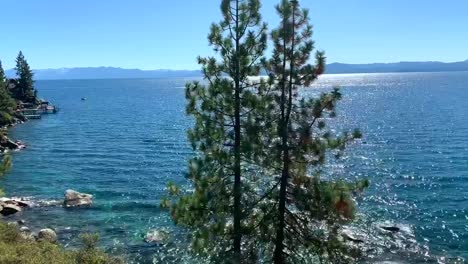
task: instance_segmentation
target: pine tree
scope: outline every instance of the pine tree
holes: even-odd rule
[[[36,103],[37,99],[37,92],[34,88],[33,73],[21,50],[17,57],[16,61],[16,65],[15,69],[17,74],[18,79],[18,83],[12,92],[13,97],[17,100],[20,100],[24,102],[31,103]]]
[[[11,98],[10,93],[7,86],[7,79],[4,72],[1,62],[0,60],[0,125],[6,125],[11,123],[12,121],[12,116],[14,113],[14,109],[16,108],[16,104],[14,100]]]
[[[188,101],[187,113],[195,118],[195,126],[187,133],[197,156],[190,160],[188,176],[195,190],[191,193],[182,193],[172,184],[169,188],[172,194],[178,196],[175,204],[171,206],[172,216],[176,223],[185,225],[194,229],[192,247],[198,252],[207,253],[220,261],[240,263],[248,254],[246,249],[253,245],[254,241],[250,245],[243,237],[250,236],[246,227],[249,221],[248,212],[243,209],[248,207],[251,182],[255,181],[255,174],[251,169],[261,158],[263,151],[261,141],[262,122],[258,122],[267,111],[263,106],[268,106],[266,94],[267,84],[262,81],[257,82],[249,81],[248,76],[258,75],[267,40],[266,27],[261,21],[259,0],[223,0],[221,6],[223,20],[218,24],[213,24],[208,38],[210,44],[222,59],[211,57],[198,59],[207,85],[196,82],[188,84],[186,90],[186,97]]]
[[[0,88],[6,88],[7,82],[7,81],[4,70],[2,66],[2,63],[0,59]]]
[[[0,163],[0,178],[6,175],[7,172],[11,169],[12,165],[12,161],[11,156],[7,155],[4,155],[1,162]],[[6,196],[4,190],[0,188],[0,197]]]
[[[359,190],[366,186],[368,182],[348,183],[340,181],[323,181],[319,177],[322,166],[330,154],[338,155],[345,148],[346,144],[361,136],[359,131],[334,136],[327,127],[326,118],[332,118],[336,115],[335,107],[342,94],[336,89],[317,98],[301,97],[298,90],[301,87],[307,87],[324,71],[325,57],[323,52],[316,52],[314,65],[309,64],[310,56],[314,48],[312,38],[312,27],[309,23],[308,10],[299,8],[299,1],[283,0],[276,8],[281,20],[281,25],[272,34],[274,49],[272,58],[267,66],[276,94],[275,107],[278,114],[276,136],[281,139],[272,152],[273,167],[278,167],[279,181],[279,192],[271,197],[276,207],[273,226],[275,233],[272,238],[274,245],[273,259],[275,264],[303,261],[314,255],[320,257],[326,256],[331,262],[341,261],[345,249],[339,242],[337,234],[340,224],[352,219],[354,214],[354,204],[351,198],[351,192]],[[324,230],[323,223],[327,226]]]
[[[209,256],[217,262],[259,262],[271,259],[276,263],[282,263],[302,261],[314,257],[335,262],[344,262],[349,254],[338,238],[339,229],[342,224],[353,219],[355,205],[351,196],[367,186],[367,182],[347,182],[339,180],[324,180],[319,177],[328,156],[339,156],[348,143],[361,136],[359,131],[334,135],[325,120],[336,116],[335,107],[341,96],[338,88],[319,97],[301,97],[298,89],[309,85],[324,71],[325,57],[323,52],[317,52],[315,65],[308,64],[314,48],[307,10],[300,9],[298,2],[284,0],[276,7],[282,22],[279,28],[272,33],[274,48],[272,59],[267,62],[262,59],[266,46],[265,26],[260,23],[259,1],[235,1],[223,0],[221,7],[224,19],[220,24],[212,26],[209,41],[221,58],[199,58],[207,85],[197,82],[188,84],[186,89],[187,113],[196,119],[194,126],[188,133],[189,139],[197,155],[189,161],[188,179],[192,182],[193,191],[182,191],[172,183],[168,185],[169,193],[174,197],[161,203],[170,208],[172,217],[177,224],[192,228],[192,248],[198,253]],[[269,74],[268,80],[253,81],[247,77],[258,74],[262,66]]]

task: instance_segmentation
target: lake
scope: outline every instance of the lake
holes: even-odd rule
[[[29,147],[13,154],[14,168],[1,183],[10,196],[29,196],[45,205],[31,209],[19,215],[31,228],[52,227],[56,229],[60,239],[67,246],[75,246],[80,232],[100,232],[103,246],[118,254],[140,255],[136,262],[149,262],[151,255],[162,249],[148,245],[142,240],[150,228],[175,229],[166,212],[159,208],[159,201],[165,194],[166,182],[171,181],[185,185],[186,162],[192,152],[187,142],[185,130],[191,126],[191,121],[185,114],[184,84],[190,79],[174,79],[71,80],[35,82],[40,95],[60,107],[60,112],[17,126],[11,130],[12,138],[23,140]],[[331,162],[326,169],[326,177],[368,178],[372,184],[359,201],[358,226],[367,227],[377,243],[385,249],[369,253],[369,259],[392,260],[413,263],[458,256],[468,258],[468,72],[445,73],[413,73],[325,75],[313,87],[302,90],[306,94],[318,94],[340,85],[344,95],[339,105],[338,117],[333,122],[337,130],[359,127],[365,136],[362,142],[351,146],[342,160]],[[67,210],[57,205],[67,188],[96,195],[92,208]],[[398,224],[405,233],[402,238],[388,238],[372,229],[380,223]]]

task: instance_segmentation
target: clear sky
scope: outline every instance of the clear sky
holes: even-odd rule
[[[220,19],[219,0],[0,0],[1,26],[0,56],[5,68],[12,68],[19,49],[23,51],[33,69],[69,67],[106,66],[148,69],[198,69],[195,56],[211,54],[211,50],[207,44],[206,36],[211,23]],[[434,60],[450,62],[468,59],[468,0],[301,0],[302,6],[309,8],[315,29],[314,37],[317,48],[325,50],[329,62],[359,63]],[[262,15],[271,28],[277,26],[278,20],[273,7],[280,0],[262,0]]]

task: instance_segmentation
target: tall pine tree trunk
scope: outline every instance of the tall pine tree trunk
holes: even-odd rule
[[[241,241],[242,237],[241,226],[241,152],[241,135],[240,112],[240,72],[239,49],[240,44],[239,27],[239,1],[236,0],[236,30],[235,57],[234,61],[235,65],[235,74],[234,78],[235,84],[235,104],[234,115],[235,121],[234,128],[235,132],[234,153],[235,158],[234,165],[234,235],[233,248],[236,262],[240,264],[241,256]]]
[[[287,137],[283,136],[282,139],[283,165],[280,186],[279,210],[278,213],[278,224],[276,237],[275,241],[275,245],[274,260],[275,264],[280,264],[284,263],[284,259],[283,255],[284,247],[283,240],[284,242],[285,217],[286,205],[286,195],[289,173],[289,147],[287,141]],[[285,125],[283,128],[283,135],[287,133],[287,128]]]
[[[296,6],[293,2],[293,8],[291,30],[291,44],[289,56],[287,54],[288,52],[286,42],[289,41],[289,36],[285,32],[283,48],[284,55],[283,58],[283,74],[281,100],[281,113],[282,161],[282,172],[280,182],[279,204],[278,213],[278,221],[277,232],[275,241],[274,262],[276,264],[281,264],[285,263],[284,254],[284,242],[286,222],[285,220],[286,212],[287,190],[290,174],[290,159],[288,139],[289,137],[289,127],[293,101],[293,80],[295,57],[294,59],[295,39],[295,12]],[[288,82],[286,85],[286,63],[288,56],[289,58],[289,65]],[[283,27],[286,29],[286,17],[283,21]],[[286,103],[286,88],[288,97]]]

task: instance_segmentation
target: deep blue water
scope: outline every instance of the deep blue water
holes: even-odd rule
[[[187,158],[192,154],[187,142],[185,130],[191,123],[185,115],[184,83],[187,79],[139,79],[135,80],[92,80],[38,81],[36,85],[41,97],[47,98],[62,109],[58,114],[27,122],[12,129],[11,136],[25,141],[29,148],[14,154],[14,168],[2,182],[10,196],[32,196],[36,200],[58,200],[63,198],[63,192],[70,188],[95,195],[95,203],[93,208],[66,210],[58,206],[34,208],[20,215],[33,228],[48,226],[56,228],[62,242],[72,245],[76,242],[76,234],[86,231],[100,232],[104,246],[119,253],[137,253],[150,254],[160,249],[144,245],[143,236],[149,228],[172,228],[172,223],[166,213],[159,208],[159,200],[165,193],[165,185],[168,180],[183,184]],[[360,127],[364,134],[363,142],[350,146],[343,161],[333,162],[327,169],[327,177],[368,178],[372,185],[359,202],[359,221],[368,226],[386,221],[404,226],[415,240],[417,246],[405,244],[406,249],[389,250],[382,259],[406,260],[409,264],[414,255],[453,256],[468,257],[468,72],[443,73],[363,74],[323,76],[312,88],[305,89],[305,94],[317,94],[339,84],[343,88],[344,98],[340,103],[336,129]],[[401,250],[409,251],[406,256]]]

